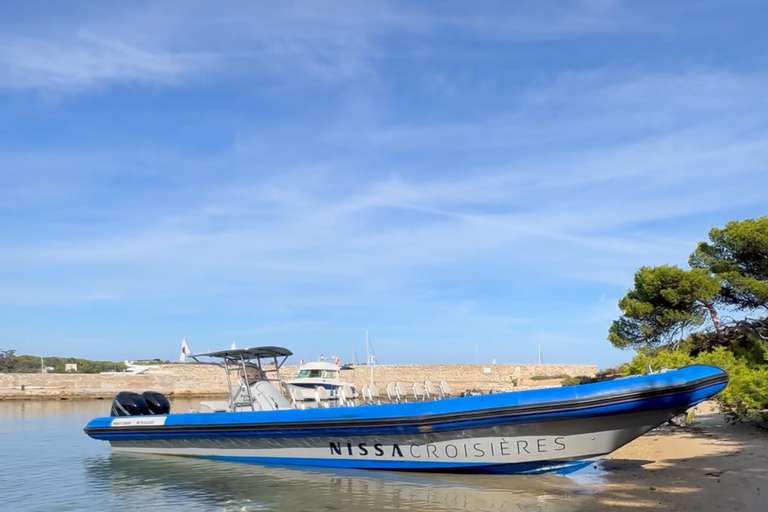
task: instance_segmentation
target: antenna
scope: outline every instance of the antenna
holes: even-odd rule
[[[366,360],[369,367],[370,374],[369,379],[370,384],[374,384],[373,375],[373,368],[376,362],[376,356],[371,343],[369,339],[368,331],[366,331]],[[374,355],[370,355],[371,352]]]
[[[542,364],[541,359],[541,347],[539,343],[538,348],[538,365],[540,365]]]
[[[369,364],[375,364],[377,357],[374,350],[373,345],[370,341],[368,331],[366,331],[366,359]]]

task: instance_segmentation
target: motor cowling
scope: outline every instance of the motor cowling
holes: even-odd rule
[[[151,414],[170,414],[171,405],[168,399],[161,393],[153,391],[145,391],[142,396],[146,402]]]
[[[150,415],[152,414],[146,401],[143,396],[133,392],[123,391],[118,394],[113,401],[110,416],[127,416]]]

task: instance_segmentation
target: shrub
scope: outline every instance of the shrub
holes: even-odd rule
[[[599,380],[610,380],[618,376],[621,376],[624,368],[628,364],[623,364],[616,367],[611,367],[603,369],[598,371],[596,375]]]
[[[530,376],[530,380],[534,381],[547,380],[552,380],[569,378],[569,375],[563,374],[562,374],[554,376],[538,375]]]
[[[749,365],[745,358],[737,358],[734,353],[723,347],[719,347],[712,352],[703,354],[697,357],[697,362],[717,366],[725,370],[730,375],[730,384],[716,399],[725,411],[734,415],[743,420],[768,420],[768,368],[764,365]]]
[[[597,377],[578,376],[573,377],[568,377],[564,379],[561,383],[562,386],[570,386],[593,383],[601,380]]]
[[[651,352],[642,352],[636,355],[629,364],[622,367],[622,375],[626,376],[631,375],[639,375],[647,373],[647,367],[650,366],[653,371],[658,371],[664,368],[670,369],[677,368],[692,364],[693,359],[687,351],[683,350],[672,351],[662,350]]]
[[[696,363],[712,365],[722,368],[729,374],[730,384],[724,391],[714,398],[725,412],[735,416],[742,420],[768,420],[768,367],[759,361],[764,359],[764,353],[753,346],[728,348],[720,346],[709,352],[704,352],[693,357],[685,349],[675,351],[661,350],[651,353],[639,353],[624,370],[625,375],[641,374],[646,373],[646,367],[650,366],[655,371],[665,368],[672,369]]]

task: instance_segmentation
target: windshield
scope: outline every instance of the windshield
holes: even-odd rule
[[[333,379],[335,376],[333,371],[315,370],[300,370],[298,374],[298,379],[305,378],[316,378]]]

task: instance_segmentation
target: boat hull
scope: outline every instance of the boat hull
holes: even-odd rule
[[[115,451],[186,456],[259,464],[343,468],[488,473],[569,473],[590,464],[689,408],[721,391],[727,383],[727,375],[717,368],[697,366],[664,374],[629,379],[625,381],[556,389],[461,398],[428,403],[388,405],[304,411],[285,411],[245,413],[187,414],[161,416],[94,420],[85,430],[93,437],[109,441]]]
[[[338,435],[301,438],[260,438],[221,436],[205,438],[115,441],[111,443],[115,451],[187,456],[261,464],[297,465],[342,468],[520,473],[565,472],[576,470],[609,453],[677,414],[679,409],[669,409],[648,413],[637,413],[585,419],[511,425],[431,433],[396,435]]]

